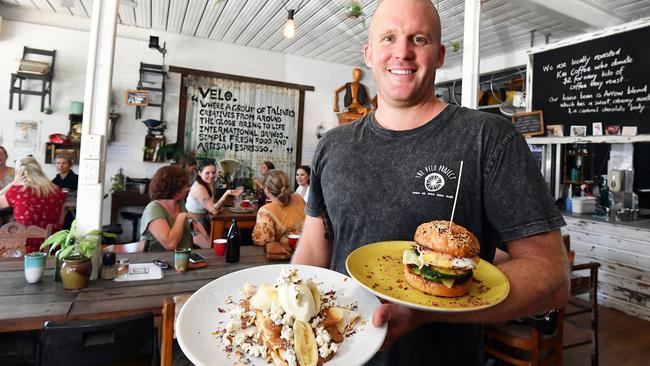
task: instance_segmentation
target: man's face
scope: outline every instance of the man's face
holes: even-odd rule
[[[437,19],[431,5],[423,2],[385,0],[379,7],[373,17],[369,37],[369,43],[364,49],[365,64],[372,69],[377,91],[381,102],[398,107],[407,107],[431,100],[435,97],[434,85],[435,79],[435,70],[443,65],[445,50],[444,46],[439,44],[438,35]]]

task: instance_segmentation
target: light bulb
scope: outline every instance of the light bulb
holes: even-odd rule
[[[286,38],[290,39],[294,37],[295,37],[295,24],[293,19],[294,11],[293,9],[288,11],[288,18],[286,24],[285,24],[283,33]]]

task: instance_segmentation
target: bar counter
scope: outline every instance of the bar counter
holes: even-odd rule
[[[571,247],[576,253],[576,263],[596,261],[600,263],[598,297],[598,303],[650,321],[650,219],[644,218],[631,221],[618,221],[606,217],[589,214],[565,213],[564,216],[567,223],[566,231],[571,237]]]

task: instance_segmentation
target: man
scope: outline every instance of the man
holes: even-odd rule
[[[372,69],[379,100],[379,108],[373,113],[352,124],[342,126],[331,131],[322,138],[314,156],[312,167],[312,184],[304,231],[292,263],[319,265],[345,273],[345,259],[352,250],[369,243],[388,240],[412,240],[416,227],[423,222],[450,218],[458,179],[460,162],[464,164],[454,222],[467,228],[475,234],[481,243],[481,258],[498,264],[511,284],[509,298],[495,307],[471,313],[427,313],[388,303],[380,305],[373,314],[373,326],[388,323],[388,335],[381,352],[373,358],[372,364],[403,365],[439,364],[444,365],[482,365],[483,335],[479,323],[503,321],[565,305],[568,294],[568,263],[558,228],[564,224],[524,140],[504,118],[446,104],[436,98],[434,90],[435,70],[443,65],[445,49],[440,40],[440,23],[438,14],[429,0],[384,0],[378,7],[372,19],[369,34],[369,43],[364,50],[366,65]],[[329,217],[333,233],[331,240],[325,239],[324,217]],[[506,241],[509,254],[497,253],[496,244]]]

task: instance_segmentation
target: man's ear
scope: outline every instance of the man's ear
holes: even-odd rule
[[[367,67],[371,69],[372,68],[371,63],[370,51],[370,47],[367,43],[365,46],[364,44],[364,51],[363,49],[364,55],[364,61]]]
[[[436,69],[442,67],[444,63],[444,59],[446,54],[446,48],[444,44],[440,44],[438,48],[438,57],[437,62]]]

